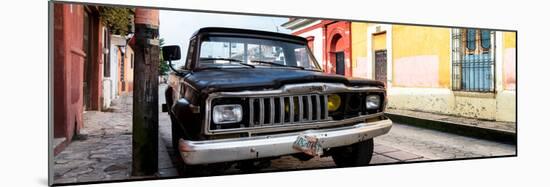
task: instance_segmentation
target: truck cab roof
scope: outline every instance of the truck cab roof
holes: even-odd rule
[[[289,34],[275,32],[256,30],[236,28],[222,27],[203,27],[195,32],[191,38],[201,35],[225,35],[236,36],[240,35],[248,37],[255,37],[266,38],[279,39],[288,40],[299,43],[303,44],[308,43],[306,39],[302,37]]]

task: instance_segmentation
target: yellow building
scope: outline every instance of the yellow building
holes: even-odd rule
[[[515,121],[516,110],[516,32],[510,32],[476,29],[455,29],[451,28],[382,24],[351,22],[351,56],[353,76],[380,80],[386,83],[388,88],[389,108],[421,111],[499,121]]]

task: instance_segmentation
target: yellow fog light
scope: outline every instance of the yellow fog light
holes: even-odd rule
[[[341,104],[341,99],[339,95],[335,94],[331,94],[329,95],[328,96],[328,111],[331,112],[338,110]]]

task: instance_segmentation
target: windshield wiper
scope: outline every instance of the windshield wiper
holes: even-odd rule
[[[283,67],[289,67],[298,68],[303,70],[306,68],[299,66],[289,66],[285,65],[272,62],[266,61],[254,60],[249,61],[252,62],[259,63],[263,64],[266,64],[278,66]]]
[[[245,63],[244,64],[242,60],[241,60],[229,58],[200,58],[201,62],[203,60],[222,60],[232,62],[236,62],[238,64],[246,66],[253,68],[256,68],[254,67],[256,66]]]

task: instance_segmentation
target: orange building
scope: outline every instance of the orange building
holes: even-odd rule
[[[118,81],[118,95],[121,95],[126,94],[133,91],[133,83],[134,61],[134,53],[131,47],[127,45],[128,46],[119,46],[119,50],[117,51],[118,55]]]

